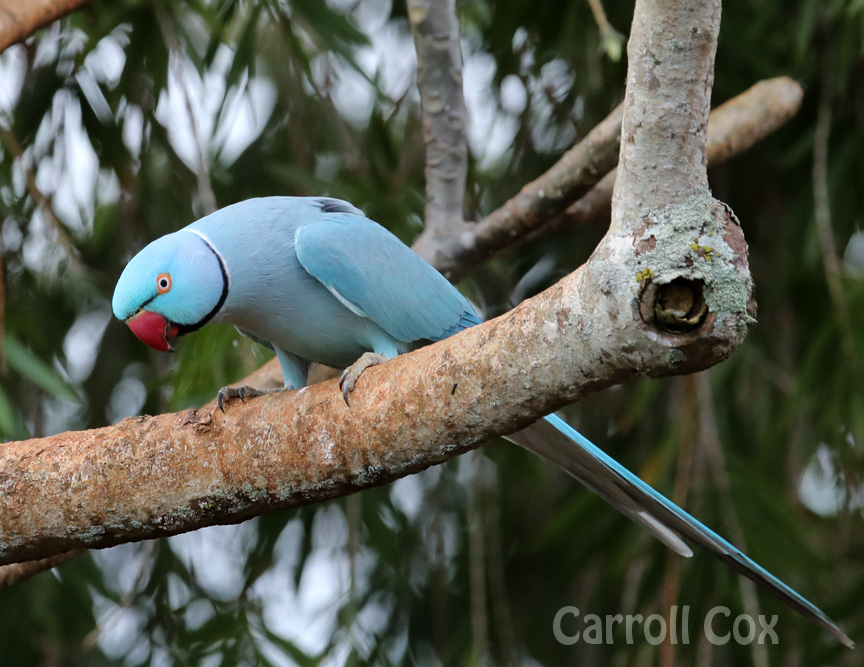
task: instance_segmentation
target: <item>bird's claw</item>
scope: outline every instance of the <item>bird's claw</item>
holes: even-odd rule
[[[370,367],[382,364],[386,362],[387,358],[379,354],[366,352],[356,362],[344,370],[341,375],[339,381],[339,386],[346,404],[350,407],[349,395],[354,389],[357,381],[362,373]]]
[[[353,391],[356,383],[355,379],[349,376],[349,372],[350,368],[344,370],[340,376],[339,383],[339,388],[341,389],[344,401],[350,408],[349,393]]]
[[[246,385],[237,387],[233,387],[227,386],[222,388],[218,391],[216,399],[217,405],[222,412],[225,413],[224,402],[238,397],[244,404],[246,399],[261,395],[262,391]]]

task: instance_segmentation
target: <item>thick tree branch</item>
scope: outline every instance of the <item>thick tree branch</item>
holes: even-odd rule
[[[799,111],[804,92],[802,85],[793,79],[784,76],[761,81],[718,107],[709,115],[707,149],[709,166],[723,163],[732,157],[745,151],[781,127]]]
[[[594,391],[638,377],[688,373],[708,367],[727,357],[742,340],[747,325],[750,285],[744,240],[728,212],[708,196],[702,152],[718,11],[691,4],[678,16],[665,16],[672,1],[638,4],[624,123],[625,144],[612,228],[587,264],[554,286],[497,319],[368,371],[360,379],[349,409],[333,381],[230,406],[225,415],[214,409],[129,419],[111,427],[7,444],[0,451],[0,564],[35,559],[82,547],[95,548],[183,532],[207,525],[240,521],[265,511],[316,502],[391,481],[469,450],[495,435],[513,432],[544,414]],[[674,40],[647,49],[645,4],[650,4]],[[691,178],[681,198],[680,184],[664,185],[633,160],[673,160],[660,173]],[[667,150],[646,151],[655,142],[676,146],[685,158],[680,165]],[[653,194],[650,183],[675,195],[672,206]],[[680,99],[686,99],[694,119],[679,117]],[[692,74],[676,76],[681,58]]]
[[[183,532],[211,524],[237,522],[269,510],[317,502],[388,482],[467,451],[495,435],[514,431],[546,413],[592,392],[642,375],[691,372],[718,362],[733,349],[722,330],[670,350],[663,340],[634,331],[634,305],[629,293],[605,291],[617,275],[631,277],[636,269],[599,258],[502,317],[365,372],[347,408],[334,382],[325,382],[297,392],[268,395],[243,404],[233,403],[224,415],[215,409],[127,419],[115,426],[8,444],[0,450],[0,563],[37,559],[79,547],[95,548]],[[632,238],[614,241],[632,245]]]
[[[24,40],[37,30],[89,3],[92,0],[0,0],[0,53],[12,45]]]
[[[448,237],[423,234],[413,246],[417,252],[452,280],[465,274],[493,253],[511,245],[553,215],[558,214],[584,194],[606,173],[616,165],[620,138],[621,110],[619,105],[580,142],[566,153],[553,167],[537,179],[524,186],[519,193],[494,212],[478,223],[464,223]]]
[[[606,171],[601,164],[582,163],[574,159],[574,151],[589,159],[607,157],[609,147],[616,156],[620,132],[616,126],[600,135],[593,132],[548,172],[528,186],[538,201],[527,198],[525,190],[478,224],[456,224],[461,218],[461,190],[459,194],[459,216],[444,215],[452,224],[441,239],[435,239],[431,230],[436,226],[427,215],[427,231],[414,245],[415,250],[453,280],[460,278],[481,262],[528,238],[545,233],[562,225],[579,224],[608,215],[615,175],[608,175],[597,184],[597,177]],[[779,78],[760,83],[722,107],[727,126],[721,125],[717,161],[742,151],[781,125],[797,111],[802,93],[799,85],[788,78]],[[90,0],[37,1],[21,6],[11,0],[0,0],[0,50],[26,37],[40,27],[86,4]],[[559,200],[560,208],[549,207],[546,197],[556,186],[574,193],[572,199]],[[448,84],[451,94],[456,94],[464,109],[460,87]],[[438,200],[427,192],[427,206]],[[511,213],[520,209],[528,214],[524,218]],[[572,182],[555,180],[569,174]],[[596,141],[604,136],[600,145],[583,144]],[[713,163],[712,150],[709,142],[709,160]],[[459,81],[461,81],[461,53],[459,59]],[[612,113],[620,119],[620,108]],[[434,181],[427,174],[427,185]],[[419,21],[421,11],[413,17]],[[709,141],[713,133],[709,125]],[[545,208],[546,215],[538,215]]]
[[[707,179],[706,135],[717,37],[720,21],[720,0],[702,0],[683,4],[673,0],[637,0],[628,51],[628,70],[618,175],[614,190],[610,230],[592,258],[605,257],[620,264],[641,266],[629,290],[643,322],[655,330],[645,332],[677,348],[686,339],[712,334],[721,335],[733,348],[742,341],[755,310],[747,258],[747,247],[737,220],[728,207],[712,198]],[[631,245],[615,242],[626,238]]]
[[[42,572],[62,565],[78,555],[87,551],[78,549],[37,560],[0,565],[0,588],[11,586],[30,578]],[[283,386],[282,374],[278,359],[274,358],[231,386],[240,386],[245,385],[260,388],[277,388]],[[315,366],[310,376],[310,383],[315,383],[338,376],[333,370],[323,366]],[[203,410],[212,410],[215,403],[215,398],[204,406]],[[2,274],[0,274],[0,287],[2,287]]]
[[[759,82],[747,90],[713,110],[709,116],[707,146],[708,167],[718,166],[734,156],[745,151],[781,127],[796,114],[800,107],[804,93],[802,85],[788,77],[779,77]],[[594,222],[609,222],[612,195],[617,175],[617,168],[607,174],[584,196],[572,205],[561,215],[548,221],[531,234],[529,238],[535,238],[565,226],[573,226]]]
[[[550,232],[563,226],[609,218],[612,193],[616,178],[621,122],[620,106],[545,173],[529,184],[500,208],[478,223],[465,223],[449,237],[422,235],[414,245],[415,250],[453,280],[460,278],[485,261],[521,242]],[[745,150],[781,126],[798,111],[803,95],[801,85],[786,76],[761,82],[719,107],[711,114],[708,131],[708,158],[710,164],[718,164]]]
[[[634,228],[642,224],[642,215],[671,205],[710,197],[707,180],[706,133],[713,79],[713,63],[720,17],[720,4],[718,0],[682,3],[669,0],[639,0],[636,5],[633,26],[628,46],[628,71],[619,173],[613,200],[612,228]]]
[[[417,53],[417,83],[421,101],[423,132],[426,145],[426,190],[425,233],[433,237],[448,236],[463,222],[463,204],[467,173],[466,113],[462,85],[462,59],[458,20],[454,0],[407,0],[408,12]]]

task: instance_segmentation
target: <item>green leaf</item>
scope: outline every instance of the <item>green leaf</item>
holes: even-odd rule
[[[7,334],[4,342],[7,361],[10,367],[53,396],[64,398],[78,403],[79,397],[69,384],[49,365],[11,335]]]
[[[0,385],[0,438],[7,439],[23,439],[29,436],[28,430],[10,400],[5,390]]]

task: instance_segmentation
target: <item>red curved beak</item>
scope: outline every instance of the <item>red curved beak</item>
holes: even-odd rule
[[[154,349],[165,352],[174,351],[173,347],[169,344],[169,339],[174,338],[178,333],[178,327],[167,321],[159,314],[145,310],[141,310],[125,322],[137,338]]]

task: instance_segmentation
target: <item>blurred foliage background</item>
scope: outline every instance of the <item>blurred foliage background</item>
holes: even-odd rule
[[[403,3],[386,0],[119,0],[98,2],[0,55],[0,214],[4,295],[0,435],[5,441],[103,425],[130,415],[195,407],[266,360],[266,352],[225,327],[212,326],[182,340],[173,356],[151,352],[110,316],[110,295],[124,263],[147,242],[221,206],[253,196],[325,194],[348,199],[410,243],[422,229],[424,160],[412,41]],[[861,664],[860,654],[844,649],[702,552],[684,563],[567,476],[509,444],[495,445],[392,485],[335,502],[163,540],[94,552],[0,593],[0,661],[4,665],[517,665],[774,665]],[[718,105],[763,78],[790,74],[807,87],[802,109],[786,128],[710,174],[715,194],[735,209],[749,238],[760,320],[733,359],[696,377],[644,381],[594,395],[566,412],[588,436],[825,609],[853,638],[864,639],[864,488],[864,336],[864,4],[859,0],[752,0],[725,5],[713,92]],[[626,58],[615,61],[614,39],[603,41],[587,2],[460,1],[471,156],[466,214],[479,219],[547,168],[623,99]],[[605,231],[584,226],[529,243],[487,264],[460,285],[489,317],[576,269]],[[619,624],[612,645],[561,645],[551,632],[554,615],[565,604],[595,614],[667,614],[671,604],[690,605],[690,645],[653,646],[641,637],[629,646]],[[739,613],[778,614],[779,646],[713,646],[705,641],[701,621],[715,604]],[[633,2],[606,2],[610,22],[626,35]]]

